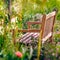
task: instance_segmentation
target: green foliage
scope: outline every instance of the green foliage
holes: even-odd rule
[[[60,19],[60,1],[58,0],[11,0],[12,4],[11,2],[11,10],[12,14],[11,12],[12,15],[10,16],[16,17],[16,22],[12,24],[11,25],[9,19],[8,14],[8,10],[9,0],[0,0],[0,22],[3,18],[4,22],[3,27],[4,32],[2,31],[1,33],[3,32],[3,34],[1,34],[0,35],[0,57],[3,58],[2,60],[6,59],[4,60],[25,60],[25,59],[29,60],[31,58],[30,51],[31,53],[30,49],[26,48],[28,47],[22,44],[17,43],[14,45],[12,34],[10,31],[10,29],[13,29],[13,27],[10,26],[14,24],[14,30],[15,28],[16,30],[14,39],[15,37],[16,39],[22,37],[20,36],[24,34],[20,33],[18,33],[17,30],[20,29],[27,29],[27,23],[25,22],[29,21],[33,21],[33,19],[32,19],[35,14],[40,13],[44,14],[45,12],[45,14],[50,12],[53,11],[54,8],[58,9],[57,18],[59,21]],[[60,35],[54,35],[54,42],[56,43],[52,44],[46,42],[46,45],[45,43],[43,47],[42,45],[42,50],[41,51],[44,59],[45,58],[47,59],[45,60],[49,59],[52,60],[56,60],[58,58],[58,60],[59,60],[58,56],[59,57],[60,53],[60,45],[58,44],[60,41]],[[23,57],[20,59],[21,58],[16,57],[15,52],[18,51],[18,50],[22,52],[23,53]],[[54,32],[55,31],[57,31],[57,29],[60,30],[59,25],[60,24],[59,22],[56,23],[59,23],[59,24],[56,24]],[[34,27],[38,27],[36,24]],[[55,55],[59,55],[57,56]]]
[[[4,35],[0,35],[0,52],[2,50],[4,42],[5,38],[4,40]]]
[[[59,53],[60,47],[60,46],[57,42],[57,44],[54,42],[53,44],[49,43],[44,44],[42,48],[42,51],[41,58],[43,58],[43,55],[45,59],[48,60],[48,59],[53,60],[59,60],[60,52]]]
[[[57,42],[55,43],[60,42],[60,34],[55,34],[54,36],[55,38],[55,42]]]

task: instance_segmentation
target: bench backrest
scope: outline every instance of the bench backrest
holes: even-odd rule
[[[46,15],[43,15],[42,20],[42,38],[43,40],[47,40],[49,38],[53,35],[53,29],[55,20],[56,12],[57,11],[53,11],[53,12]]]

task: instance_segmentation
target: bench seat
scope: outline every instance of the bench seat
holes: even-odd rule
[[[30,43],[35,39],[37,39],[39,35],[39,33],[30,32],[32,33],[27,32],[29,33],[24,34],[19,40],[20,42],[25,44]]]

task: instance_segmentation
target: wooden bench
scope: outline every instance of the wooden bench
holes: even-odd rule
[[[37,21],[33,22],[29,21],[31,22],[27,22],[28,28],[29,29],[19,30],[17,31],[20,32],[29,32],[25,34],[24,34],[21,39],[18,40],[24,39],[24,35],[26,39],[27,36],[31,36],[35,34],[36,32],[38,36],[40,34],[41,36],[42,42],[48,40],[46,39],[50,39],[52,42],[53,33],[54,23],[55,21],[56,11],[54,11],[46,15],[44,14],[42,18],[42,22]],[[39,29],[31,29],[31,25],[33,24],[39,24],[40,25],[41,23],[41,28]],[[14,38],[15,30],[14,29],[10,31],[14,32],[13,33],[12,36],[14,40],[16,40]],[[40,33],[42,31],[41,35]],[[17,41],[13,41],[15,42]],[[33,33],[33,34],[32,35],[32,33]]]
[[[38,38],[39,36],[40,31],[42,31],[40,39],[41,38],[42,39],[42,43],[43,43],[48,39],[50,39],[51,43],[52,41],[53,37],[52,39],[53,35],[53,30],[54,24],[56,13],[56,11],[55,11],[53,12],[52,12],[46,15],[43,15],[42,20],[42,22],[37,21],[35,22],[30,22],[32,21],[28,22],[27,21],[28,29],[29,30],[17,30],[20,32],[28,32],[22,36],[19,40],[21,42],[27,44],[27,43],[31,43],[32,42],[31,38],[33,37],[34,38]],[[41,29],[39,31],[38,29],[32,30],[31,27],[32,24],[39,24],[40,25],[41,23]]]

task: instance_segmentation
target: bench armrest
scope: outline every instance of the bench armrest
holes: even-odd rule
[[[28,29],[30,29],[30,25],[35,24],[41,24],[43,23],[39,21],[31,22],[33,21],[29,21],[28,23],[27,21]]]
[[[21,29],[23,30],[18,30],[18,32],[40,32],[42,30],[40,29],[23,29],[25,30]],[[15,30],[16,29],[12,29],[11,31],[10,29],[10,32],[14,32]]]

